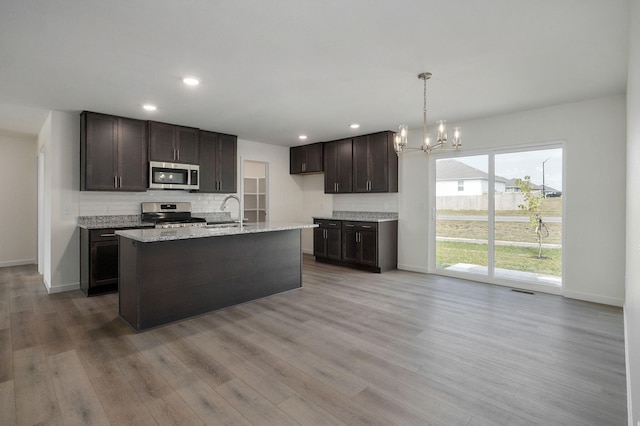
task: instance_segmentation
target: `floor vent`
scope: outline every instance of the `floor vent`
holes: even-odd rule
[[[521,293],[533,295],[534,293],[535,292],[519,289],[511,289],[511,291]]]

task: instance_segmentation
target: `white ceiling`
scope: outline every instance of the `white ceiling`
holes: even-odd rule
[[[429,121],[442,118],[452,122],[621,93],[626,90],[629,14],[629,0],[214,0],[2,0],[0,7],[0,130],[37,135],[48,109],[68,111],[87,110],[193,126],[237,135],[243,139],[286,145],[299,145],[298,134],[308,134],[307,143],[397,128],[398,123],[420,128],[422,117],[422,82],[416,75],[427,70],[434,74],[428,85]],[[180,81],[186,75],[198,76],[203,82],[198,88],[186,88]],[[158,104],[158,110],[150,114],[140,108],[146,102]],[[357,131],[348,128],[353,121],[362,125]]]

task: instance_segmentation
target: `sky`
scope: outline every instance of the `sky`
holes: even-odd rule
[[[531,182],[538,185],[544,185],[562,192],[562,148],[554,148],[556,149],[533,150],[518,152],[513,152],[502,154],[496,154],[495,159],[495,174],[508,179],[523,178],[527,175],[531,177]],[[457,157],[454,159],[488,173],[488,155],[480,155],[478,156]],[[543,180],[543,161],[544,163],[544,183]]]

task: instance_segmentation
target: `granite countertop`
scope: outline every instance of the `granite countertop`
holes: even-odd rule
[[[319,226],[314,224],[308,224],[287,222],[285,223],[264,223],[246,224],[242,226],[219,227],[219,226],[211,228],[205,227],[195,227],[164,229],[145,229],[123,230],[116,231],[117,235],[141,242],[145,243],[163,241],[167,241],[211,237],[268,232],[312,228]]]
[[[333,211],[331,215],[317,216],[313,216],[313,219],[360,221],[373,222],[398,221],[398,213],[394,212],[367,212],[345,211]]]
[[[143,222],[140,215],[110,215],[106,216],[78,216],[78,226],[82,228],[89,229],[121,228],[132,228],[153,227],[155,224],[148,222]]]
[[[135,215],[114,215],[92,216],[78,216],[78,226],[85,229],[128,228],[146,228],[153,227],[155,223],[147,222],[143,222],[140,214]],[[192,217],[198,217],[203,218],[209,223],[214,223],[218,222],[225,223],[231,221],[231,217],[229,212],[208,212],[204,213],[192,213]]]

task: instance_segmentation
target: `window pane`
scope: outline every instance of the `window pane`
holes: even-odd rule
[[[487,276],[488,272],[488,199],[487,195],[488,181],[488,156],[457,157],[452,159],[436,159],[436,268]]]
[[[500,154],[495,155],[495,222],[494,277],[561,286],[562,222],[562,148]]]

